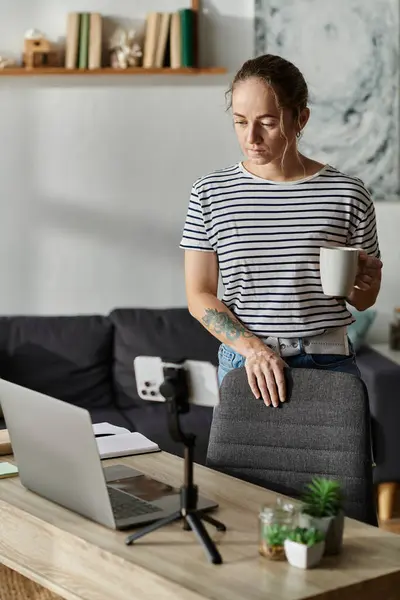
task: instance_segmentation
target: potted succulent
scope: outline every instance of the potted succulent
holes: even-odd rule
[[[291,529],[286,525],[283,525],[279,523],[272,523],[265,525],[261,534],[260,539],[259,550],[260,554],[272,560],[284,560],[285,558],[284,542]]]
[[[289,532],[284,542],[284,547],[286,558],[291,565],[296,567],[306,569],[314,567],[320,562],[324,552],[325,544],[324,533],[317,529],[313,528],[304,528],[298,527]]]
[[[307,486],[302,498],[303,505],[299,518],[299,526],[308,528],[313,527],[321,531],[325,534],[325,554],[337,554],[341,551],[343,538],[344,520],[344,515],[342,505],[342,493],[340,484],[336,481],[321,477],[315,477]]]

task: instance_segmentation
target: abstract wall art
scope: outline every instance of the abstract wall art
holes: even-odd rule
[[[267,53],[278,54],[296,64],[303,73],[309,86],[311,117],[301,142],[301,150],[313,158],[330,164],[347,173],[361,178],[369,189],[375,200],[391,201],[400,199],[399,146],[400,142],[399,127],[399,0],[255,0],[255,55]]]

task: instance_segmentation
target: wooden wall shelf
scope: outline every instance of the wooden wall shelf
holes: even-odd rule
[[[59,67],[55,68],[51,67],[30,69],[18,68],[10,68],[0,69],[0,76],[17,76],[21,77],[44,76],[117,76],[144,75],[190,75],[194,76],[203,75],[218,75],[226,73],[226,69],[221,67],[201,68],[180,68],[176,69],[166,68],[145,68],[141,67],[124,69],[114,69],[109,67],[91,70],[85,69],[67,69],[63,67]]]
[[[227,69],[220,67],[182,67],[174,69],[170,68],[149,68],[139,67],[124,69],[116,69],[109,67],[105,67],[97,69],[67,69],[64,67],[52,67],[48,66],[35,68],[15,67],[0,69],[0,77],[22,77],[45,76],[120,76],[143,75],[184,75],[188,76],[211,75],[219,75],[227,73]],[[194,64],[198,64],[198,19],[200,8],[200,0],[191,0],[191,8],[195,14],[195,59]]]

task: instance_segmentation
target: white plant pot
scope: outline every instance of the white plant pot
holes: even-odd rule
[[[314,567],[321,561],[324,552],[325,542],[322,541],[312,546],[309,546],[286,539],[284,543],[284,547],[287,560],[293,566],[298,568],[307,569]]]
[[[325,517],[320,518],[309,515],[306,513],[299,513],[298,518],[298,522],[300,527],[308,529],[313,528],[317,529],[326,535],[333,519],[333,516]]]

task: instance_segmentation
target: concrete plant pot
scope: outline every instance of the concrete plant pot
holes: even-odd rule
[[[334,518],[332,516],[326,517],[315,517],[303,512],[298,515],[299,526],[308,529],[313,528],[317,529],[326,535],[329,529],[331,522]]]
[[[320,518],[314,517],[305,513],[299,513],[299,526],[306,528],[316,528],[325,534],[325,555],[338,555],[342,550],[343,542],[344,520],[344,514],[341,510],[335,517],[324,517]]]

